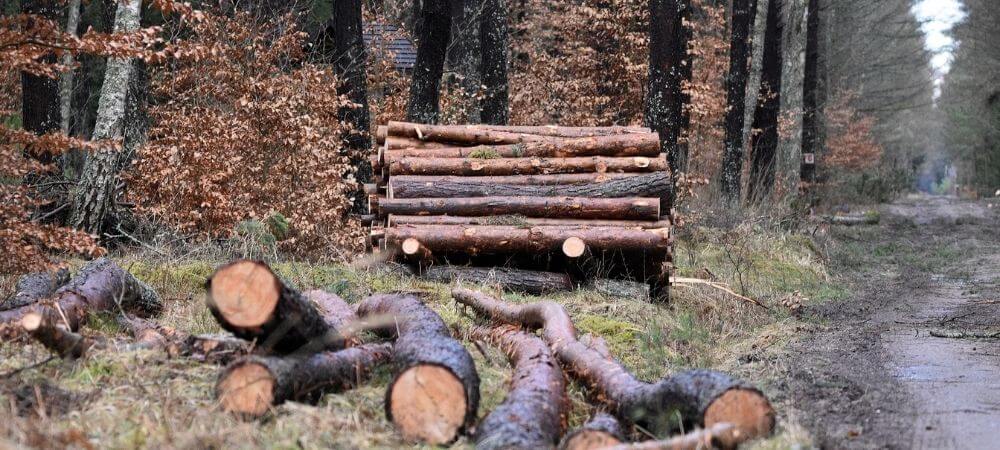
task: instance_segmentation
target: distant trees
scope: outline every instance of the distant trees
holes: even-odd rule
[[[804,159],[801,169],[801,177],[803,181],[816,182],[816,156],[822,150],[821,113],[821,85],[820,78],[822,74],[820,64],[821,24],[820,0],[809,0],[807,12],[807,28],[805,62],[803,84],[802,152]]]
[[[724,151],[720,176],[722,194],[730,201],[740,201],[742,164],[744,155],[743,142],[746,91],[750,67],[751,43],[750,39],[756,14],[757,0],[734,0],[732,4],[729,72],[726,80],[727,94],[727,109],[725,119],[725,130]]]

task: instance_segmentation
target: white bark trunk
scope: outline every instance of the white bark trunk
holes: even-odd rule
[[[112,148],[105,148],[90,154],[86,159],[77,190],[71,224],[74,228],[97,234],[110,213],[113,206],[115,188],[117,184],[120,151]],[[133,61],[129,59],[116,59],[108,61],[99,101],[96,125],[92,136],[93,140],[110,139],[121,140],[125,134],[124,121],[129,83],[134,71]],[[123,3],[119,3],[116,12],[114,32],[119,33],[131,32],[137,30],[139,26],[141,0],[128,0]]]
[[[759,95],[762,73],[763,45],[766,26],[766,18],[769,0],[757,0],[757,6],[753,29],[751,30],[752,42],[751,64],[746,89],[745,111],[744,118],[743,148],[748,150],[752,129],[753,118]],[[749,155],[749,150],[744,154]]]
[[[776,154],[776,175],[775,179],[776,189],[787,195],[796,195],[799,181],[802,158],[801,154],[803,107],[803,92],[806,34],[806,0],[785,0],[783,16],[784,21],[782,87],[779,121],[790,123],[790,129],[782,129],[784,135],[779,137],[779,142]]]

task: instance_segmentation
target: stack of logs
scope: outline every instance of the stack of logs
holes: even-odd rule
[[[392,122],[377,129],[378,152],[371,158],[376,183],[366,186],[371,214],[373,251],[389,250],[427,277],[437,279],[482,273],[461,266],[516,267],[492,274],[503,284],[534,293],[566,288],[601,271],[604,276],[648,282],[657,296],[665,293],[671,245],[669,207],[673,188],[665,154],[661,153],[658,135],[643,127],[567,127],[545,126],[433,125]]]

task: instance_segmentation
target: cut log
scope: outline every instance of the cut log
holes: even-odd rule
[[[420,243],[420,241],[414,238],[409,238],[404,240],[403,240],[400,246],[402,253],[408,257],[418,261],[428,261],[432,259],[432,255],[430,251]]]
[[[513,368],[509,392],[503,402],[478,424],[475,439],[477,449],[524,449],[553,448],[557,443],[564,427],[569,406],[563,373],[547,345],[535,335],[508,326],[490,329],[481,327],[473,327],[469,333],[472,338],[485,340],[500,348],[506,353]]]
[[[315,403],[324,393],[339,392],[351,389],[361,384],[378,365],[388,360],[392,346],[384,343],[363,345],[333,352],[323,352],[300,358],[290,356],[282,357],[251,356],[239,360],[230,365],[221,373],[216,386],[216,396],[225,411],[252,418],[261,417],[273,406],[288,401],[294,401]]]
[[[70,281],[45,300],[10,310],[0,312],[0,324],[20,321],[27,313],[39,313],[50,323],[63,323],[71,331],[76,331],[90,313],[109,312],[121,310],[145,316],[158,313],[164,306],[154,290],[107,258],[102,258],[87,263]]]
[[[70,279],[70,274],[67,269],[62,268],[54,271],[45,271],[27,274],[18,279],[15,294],[0,305],[0,311],[13,309],[25,306],[50,296],[59,288],[66,284]]]
[[[489,125],[484,124],[475,126],[486,130],[538,135],[542,136],[561,137],[581,137],[644,133],[651,133],[650,129],[645,127],[631,126],[613,126],[581,127],[559,126],[554,125],[532,126],[511,126]]]
[[[388,197],[396,199],[405,198],[437,198],[501,196],[514,197],[524,196],[535,197],[555,197],[560,196],[602,198],[643,197],[659,197],[662,202],[671,195],[673,183],[670,174],[665,171],[627,177],[610,179],[605,181],[585,184],[563,185],[486,184],[475,181],[471,182],[467,179],[449,180],[431,180],[415,182],[404,179],[390,178],[387,190]]]
[[[378,209],[380,216],[397,215],[446,215],[469,216],[500,215],[520,215],[531,217],[582,219],[645,220],[657,220],[660,215],[660,201],[656,198],[633,197],[606,199],[579,197],[477,197],[470,198],[378,199]]]
[[[705,450],[709,449],[732,450],[737,448],[740,442],[746,440],[739,436],[739,431],[730,423],[717,423],[709,428],[697,430],[683,435],[660,441],[648,441],[610,446],[606,450]]]
[[[490,130],[462,125],[431,125],[391,121],[388,125],[388,133],[390,137],[403,137],[424,142],[436,142],[466,145],[515,144],[524,142],[543,141],[557,141],[557,138],[501,131]]]
[[[633,173],[572,173],[569,174],[531,175],[485,176],[468,177],[464,176],[431,176],[405,175],[393,176],[393,180],[411,183],[461,182],[470,185],[474,184],[485,185],[502,184],[509,185],[513,184],[524,185],[554,185],[587,184],[607,181],[612,179],[632,177],[642,175]]]
[[[533,218],[515,215],[505,215],[470,217],[464,216],[417,216],[389,215],[387,219],[388,226],[407,225],[490,225],[527,226],[589,227],[613,227],[643,229],[663,229],[672,227],[670,220],[648,221],[604,220],[555,219],[543,218]]]
[[[559,446],[559,450],[602,450],[626,442],[625,431],[618,420],[607,413],[599,412],[581,427],[571,432],[565,436]]]
[[[610,136],[563,139],[553,141],[529,142],[505,145],[481,145],[470,147],[421,148],[391,149],[381,155],[381,162],[388,164],[401,158],[411,157],[434,158],[470,158],[474,159],[536,157],[558,158],[596,156],[619,157],[639,156],[656,157],[661,153],[657,134],[631,134]]]
[[[669,230],[626,229],[611,227],[537,227],[438,225],[399,225],[386,229],[386,240],[391,244],[399,244],[408,239],[416,239],[424,246],[436,252],[463,252],[471,254],[488,253],[539,253],[564,251],[566,240],[580,239],[585,249],[596,251],[608,250],[646,252],[663,254],[670,250]]]
[[[223,328],[240,338],[256,342],[257,347],[283,354],[296,351],[311,352],[342,349],[347,344],[337,328],[340,317],[316,306],[309,298],[286,285],[266,264],[257,261],[239,260],[219,267],[206,283],[208,308]]]
[[[540,295],[560,291],[573,291],[574,285],[571,279],[567,274],[516,269],[499,267],[487,268],[444,265],[436,265],[427,269],[421,274],[422,278],[443,283],[449,283],[461,281],[477,284],[493,284],[501,286],[505,290],[536,295]]]
[[[666,172],[668,168],[665,154],[653,157],[640,156],[628,157],[605,157],[601,156],[558,158],[501,158],[489,159],[467,158],[439,158],[405,157],[395,159],[388,164],[390,176],[405,175],[442,175],[483,176],[562,174],[588,172],[601,173],[610,172],[627,173]]]
[[[444,148],[452,146],[451,144],[436,142],[422,141],[422,140],[390,135],[386,139],[384,144],[385,150],[412,148]]]
[[[636,424],[657,435],[663,435],[675,428],[678,415],[687,423],[706,427],[725,422],[735,425],[741,439],[750,439],[770,434],[775,424],[775,413],[766,397],[757,389],[738,381],[723,373],[706,370],[692,370],[678,373],[654,383],[645,383],[638,380],[618,363],[577,340],[575,328],[570,318],[561,305],[551,302],[542,302],[530,304],[509,304],[479,292],[455,287],[451,293],[457,301],[494,320],[542,330],[542,336],[554,350],[565,368],[593,390],[594,398],[603,403],[621,420]]]
[[[52,352],[64,359],[74,359],[82,357],[95,343],[92,339],[86,338],[67,329],[65,325],[53,322],[51,316],[44,316],[40,313],[33,312],[25,314],[20,322],[23,329]]]
[[[419,441],[434,445],[449,444],[471,426],[476,417],[479,400],[479,379],[473,360],[464,346],[452,337],[446,324],[437,314],[424,305],[414,293],[392,293],[369,297],[360,303],[357,310],[360,317],[387,315],[391,317],[379,333],[397,337],[392,356],[394,376],[386,392],[385,403],[386,415],[407,441]]]

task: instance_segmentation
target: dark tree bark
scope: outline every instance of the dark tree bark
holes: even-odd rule
[[[380,199],[377,210],[381,216],[394,215],[457,215],[461,216],[508,215],[520,215],[533,217],[580,219],[643,220],[658,220],[662,211],[659,198],[630,197],[620,198],[552,197],[476,197],[472,198]]]
[[[13,309],[29,305],[50,296],[69,281],[70,277],[69,271],[65,269],[59,269],[55,271],[46,271],[27,274],[19,278],[16,285],[16,290],[14,294],[4,302],[0,302],[0,311]]]
[[[438,122],[440,85],[451,31],[451,10],[448,0],[422,0],[417,57],[413,73],[409,99],[407,107],[407,121],[430,124]]]
[[[821,21],[819,0],[809,0],[806,39],[806,51],[803,86],[803,135],[802,146],[803,162],[801,168],[801,180],[813,183],[816,179],[816,157],[822,147],[819,116],[820,112],[818,99],[819,75],[819,56]],[[808,162],[811,154],[812,162]]]
[[[333,2],[333,10],[326,34],[333,42],[333,62],[341,84],[337,93],[346,96],[359,107],[344,108],[340,113],[341,119],[353,125],[355,132],[348,137],[348,145],[358,151],[358,155],[366,154],[370,148],[370,116],[367,96],[366,57],[362,32],[362,0],[338,0]],[[362,183],[370,181],[372,176],[370,163],[362,156],[351,162],[357,169],[357,180]]]
[[[678,111],[680,119],[680,129],[678,133],[678,141],[675,162],[674,179],[679,173],[688,171],[689,147],[689,133],[691,122],[691,116],[689,106],[691,102],[690,92],[683,87],[693,80],[693,59],[687,54],[694,36],[692,27],[684,24],[692,22],[692,9],[688,1],[684,5],[679,7],[682,24],[681,29],[682,39],[675,40],[676,52],[682,56],[680,67],[680,101],[675,107]]]
[[[677,143],[682,133],[684,100],[682,85],[685,74],[684,64],[691,64],[687,52],[687,43],[688,33],[684,31],[683,19],[689,6],[689,0],[649,0],[650,26],[649,82],[645,108],[644,121],[647,126],[660,134],[661,147],[668,155],[670,167],[676,175],[681,154]]]
[[[780,113],[780,97],[782,73],[782,39],[783,29],[781,0],[771,0],[768,6],[762,67],[762,75],[760,93],[754,115],[753,128],[759,131],[754,134],[751,140],[752,149],[747,198],[753,202],[762,201],[771,191],[775,177],[775,159],[778,143],[778,121]]]
[[[749,73],[749,58],[751,51],[750,36],[756,14],[756,0],[734,0],[733,5],[729,71],[727,81],[727,110],[725,118],[725,136],[721,180],[721,188],[725,197],[731,201],[738,202],[740,198],[743,155],[743,130],[745,114],[746,89]]]
[[[638,174],[632,177],[616,178],[590,184],[541,186],[531,185],[466,183],[462,180],[455,181],[437,180],[431,183],[401,181],[390,178],[388,190],[390,198],[429,198],[511,196],[559,197],[563,196],[601,198],[644,197],[660,197],[662,202],[673,191],[670,177],[665,171],[646,174]]]
[[[482,0],[482,9],[480,19],[480,46],[482,51],[481,72],[481,81],[485,89],[484,97],[481,104],[481,119],[483,123],[498,125],[504,125],[509,121],[508,76],[508,64],[509,44],[506,0]]]
[[[21,83],[23,99],[22,104],[22,124],[25,131],[31,132],[39,135],[60,130],[61,121],[60,116],[60,100],[58,79],[21,73]],[[22,13],[35,15],[41,18],[59,22],[61,18],[61,8],[59,3],[49,0],[22,0],[20,4]],[[34,153],[30,148],[26,151],[33,158],[46,163],[52,162],[52,156],[42,153]],[[53,64],[57,62],[56,53],[51,53],[42,58],[42,63]]]
[[[480,0],[450,0],[452,10],[450,41],[447,54],[446,61],[449,72],[448,80],[449,86],[462,88],[464,92],[468,97],[465,123],[480,123],[480,117],[479,108],[474,99],[480,87],[480,70],[482,53],[480,47]]]

